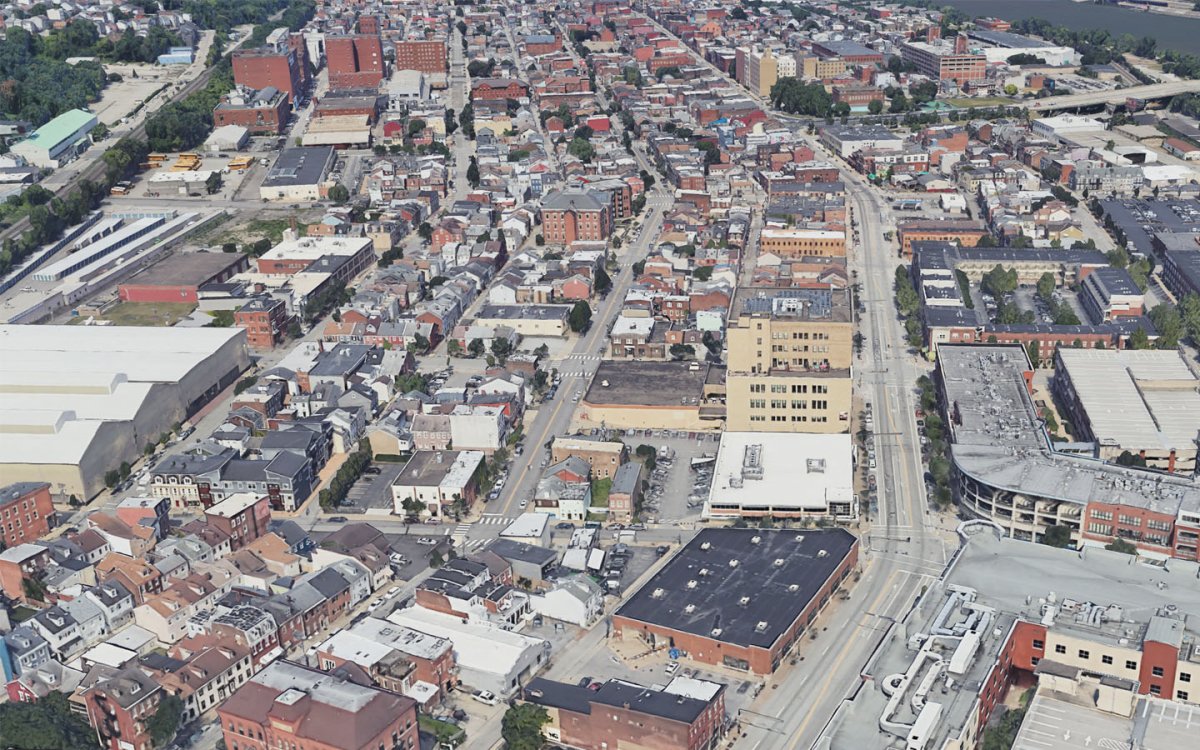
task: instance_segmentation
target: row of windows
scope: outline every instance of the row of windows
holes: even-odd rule
[[[794,395],[808,394],[810,390],[810,386],[805,384],[794,385],[790,385],[790,393]],[[764,393],[768,390],[766,384],[760,383],[751,383],[749,389],[751,393]],[[773,384],[770,388],[771,393],[783,394],[788,392],[789,386]],[[824,385],[812,385],[811,390],[812,394],[828,394],[828,386]]]

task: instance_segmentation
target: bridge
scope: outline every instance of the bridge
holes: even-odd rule
[[[1127,88],[1049,97],[1013,103],[1017,106],[1022,106],[1036,112],[1046,112],[1087,107],[1105,104],[1122,104],[1129,98],[1148,100],[1172,97],[1177,95],[1200,92],[1200,80],[1184,80],[1137,86]]]

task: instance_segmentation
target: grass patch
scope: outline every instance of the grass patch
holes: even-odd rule
[[[38,610],[21,605],[19,605],[13,609],[11,616],[12,623],[20,623],[25,621],[37,614]]]
[[[453,724],[439,720],[427,715],[418,715],[419,728],[427,733],[435,736],[440,747],[443,743],[453,746],[460,744],[465,738],[465,731]]]
[[[126,326],[157,327],[171,327],[192,313],[198,305],[194,303],[162,303],[120,302],[99,318],[110,321],[115,325]]]
[[[944,100],[946,103],[956,107],[965,108],[977,107],[977,108],[1014,105],[1016,102],[1012,99],[997,97],[964,97],[960,98],[953,98]]]
[[[250,220],[234,235],[227,235],[222,241],[237,241],[246,242],[254,239],[265,238],[269,239],[273,245],[277,244],[282,240],[283,232],[291,226],[291,218],[263,219]],[[308,224],[301,222],[297,222],[297,230],[300,236],[304,236]]]
[[[604,508],[608,508],[608,501],[611,490],[612,482],[612,478],[600,478],[592,480],[591,487],[592,496],[591,503],[591,507]]]

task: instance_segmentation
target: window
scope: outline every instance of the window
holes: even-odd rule
[[[1080,649],[1078,652],[1078,657],[1082,659],[1090,659],[1090,652],[1084,649]]]
[[[1125,665],[1126,669],[1133,670],[1137,670],[1137,662],[1133,660],[1126,660]]]
[[[1040,650],[1044,649],[1044,641],[1039,639],[1033,639],[1032,643],[1034,649]]]
[[[1150,693],[1156,696],[1161,695],[1161,687],[1158,685],[1150,685]]]
[[[1055,647],[1055,652],[1058,654],[1066,654],[1066,649],[1065,645],[1061,644],[1057,644]]]
[[[1034,658],[1033,656],[1031,662],[1032,666],[1037,666],[1040,661],[1040,658],[1035,656]]]
[[[1156,677],[1160,677],[1164,676],[1164,671],[1163,667],[1159,666],[1154,666],[1156,667],[1152,667],[1152,675]]]
[[[1108,665],[1113,664],[1113,657],[1109,655],[1102,655],[1102,663]]]
[[[1186,672],[1180,672],[1178,676],[1180,682],[1191,682],[1191,674]]]
[[[1177,690],[1176,695],[1177,700],[1187,701],[1189,698],[1189,692],[1181,690]]]

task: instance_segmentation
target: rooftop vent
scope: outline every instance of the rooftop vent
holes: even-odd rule
[[[760,543],[761,543],[761,536],[756,535],[751,538],[751,543],[756,545]]]
[[[699,575],[703,577],[709,576],[711,573],[709,569],[705,568],[701,568],[698,572]]]
[[[695,610],[695,604],[687,604],[684,609],[685,613],[692,614]]]
[[[797,534],[795,539],[797,540],[795,541],[802,543],[805,539],[805,535],[803,534]]]
[[[664,589],[660,588],[656,588],[652,593],[652,598],[661,599],[665,594]]]
[[[714,637],[719,637],[722,633],[723,632],[721,628],[713,628],[711,631],[711,635]]]
[[[789,592],[794,592],[798,591],[799,587],[798,584],[791,584],[787,587]]]
[[[708,542],[703,542],[700,546],[701,551],[702,550],[708,550],[711,548],[711,544]]]
[[[735,568],[740,564],[738,559],[731,559],[729,562],[729,566],[732,568]]]
[[[699,583],[694,579],[688,581],[686,585],[688,589],[695,589]]]
[[[756,624],[755,629],[756,633],[764,633],[767,629],[768,625],[768,621],[761,621]]]
[[[744,596],[739,599],[739,605],[743,607],[747,606],[750,601],[750,596]]]
[[[782,558],[776,558],[773,562],[774,567],[781,567],[785,564],[785,560]]]
[[[823,558],[827,556],[828,554],[829,553],[825,550],[823,549],[818,551],[817,555],[819,558]]]

